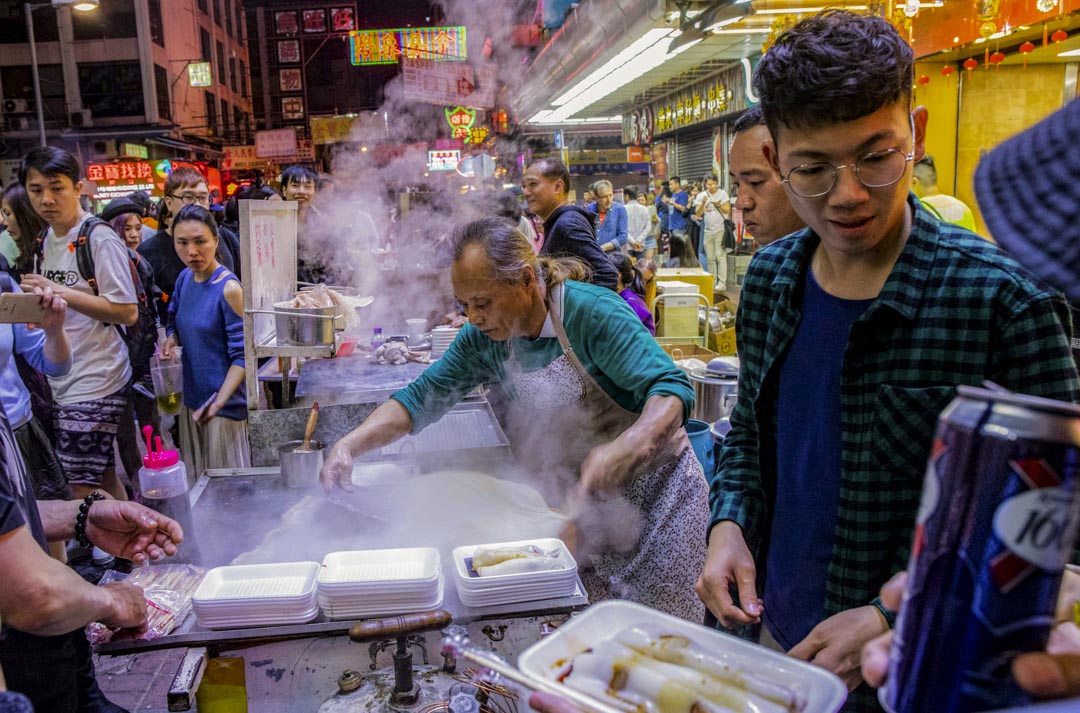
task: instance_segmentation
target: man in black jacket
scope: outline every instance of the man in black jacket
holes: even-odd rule
[[[544,220],[544,240],[539,254],[557,258],[570,257],[580,259],[590,267],[592,274],[591,283],[616,290],[618,275],[614,267],[597,242],[594,224],[595,215],[579,207],[569,204],[568,197],[571,176],[565,165],[556,158],[544,158],[536,161],[527,168],[522,181],[524,197],[530,210]]]

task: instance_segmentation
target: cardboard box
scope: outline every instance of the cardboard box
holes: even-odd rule
[[[723,330],[718,333],[711,333],[709,341],[711,349],[715,351],[720,356],[734,356],[736,353],[736,332],[734,327]]]
[[[692,295],[683,295],[679,294],[666,296],[657,304],[656,335],[662,337],[695,337],[700,334],[699,321],[698,317],[700,301],[696,293]]]
[[[673,360],[695,358],[707,363],[712,359],[720,355],[712,350],[704,348],[697,344],[687,343],[661,344],[663,349]]]

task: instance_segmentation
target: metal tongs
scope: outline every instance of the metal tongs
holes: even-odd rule
[[[551,694],[568,701],[587,713],[627,713],[637,709],[630,707],[618,707],[591,697],[574,689],[540,678],[529,678],[496,655],[470,647],[463,650],[460,655],[464,658],[528,689]]]

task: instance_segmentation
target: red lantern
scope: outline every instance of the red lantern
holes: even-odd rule
[[[951,65],[947,65],[942,68],[940,73],[944,77],[949,78],[954,72],[955,70]]]
[[[995,66],[995,72],[997,72],[999,68],[1000,63],[1004,61],[1006,57],[1004,53],[997,51],[990,55],[989,62]]]
[[[973,58],[969,58],[963,62],[963,68],[968,71],[968,79],[970,80],[972,70],[978,67],[978,61]]]
[[[1053,33],[1050,37],[1051,40],[1056,43],[1060,43],[1068,38],[1068,32],[1059,29]]]
[[[1026,69],[1026,63],[1027,55],[1032,52],[1035,48],[1034,44],[1030,42],[1023,42],[1019,47],[1019,51],[1023,57],[1023,65]]]
[[[926,75],[921,75],[917,80],[919,85],[926,85],[930,82],[931,78]]]

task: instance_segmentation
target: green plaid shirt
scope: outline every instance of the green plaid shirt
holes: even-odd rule
[[[934,218],[913,195],[908,200],[915,209],[911,234],[879,296],[852,328],[845,351],[841,387],[841,475],[836,531],[826,584],[825,616],[871,603],[890,576],[906,568],[923,477],[937,417],[952,398],[957,384],[977,385],[988,379],[1018,392],[1074,402],[1080,397],[1080,387],[1067,336],[1068,312],[1063,298],[1043,287],[1001,249],[967,231]],[[797,330],[801,315],[801,286],[819,237],[807,229],[757,251],[746,274],[737,317],[738,354],[741,360],[739,395],[711,489],[712,521],[736,521],[763,568],[776,488],[776,429],[779,365]]]

